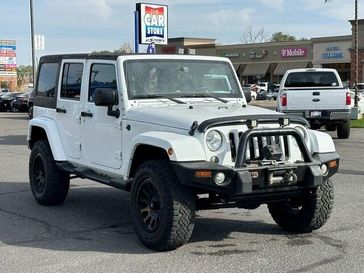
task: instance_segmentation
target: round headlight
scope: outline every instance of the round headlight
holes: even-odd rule
[[[222,145],[222,138],[221,134],[217,131],[215,130],[213,130],[209,132],[206,137],[206,144],[209,149],[209,150],[213,151],[217,151]]]

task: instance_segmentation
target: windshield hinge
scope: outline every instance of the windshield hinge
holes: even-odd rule
[[[194,121],[190,128],[192,130],[189,131],[189,135],[193,136],[195,132],[198,127],[198,121]]]

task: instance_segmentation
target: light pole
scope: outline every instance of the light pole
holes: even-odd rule
[[[34,25],[33,8],[33,0],[30,0],[30,15],[31,33],[31,37],[32,57],[32,67],[33,85],[34,85],[36,79],[35,78],[36,74],[35,59],[35,51],[34,34]]]
[[[358,107],[358,0],[355,0],[355,20],[354,39],[354,68],[355,78],[354,82],[355,90],[354,107]]]

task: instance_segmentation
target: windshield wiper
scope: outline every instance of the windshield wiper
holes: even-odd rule
[[[182,95],[177,97],[186,98],[213,98],[221,102],[226,103],[229,101],[224,99],[223,99],[213,95],[209,94],[192,94],[188,95]]]
[[[148,99],[159,98],[163,98],[168,99],[176,103],[181,104],[186,104],[186,103],[180,100],[176,99],[175,98],[164,95],[154,94],[145,94],[147,95],[143,95],[135,96],[134,99]]]

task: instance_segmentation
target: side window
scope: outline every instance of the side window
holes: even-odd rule
[[[58,73],[58,63],[43,63],[40,68],[39,74],[39,78],[37,87],[36,96],[41,97],[54,97],[55,95],[57,81]]]
[[[117,88],[116,73],[115,66],[112,64],[93,64],[91,67],[89,86],[89,88],[88,101],[93,102],[94,102],[94,98],[93,96],[95,89],[102,88],[114,89],[115,91]]]
[[[61,98],[69,99],[78,100],[80,99],[80,95],[82,79],[83,68],[83,64],[79,63],[65,63],[64,65],[62,79],[61,92],[60,97],[61,95]]]

